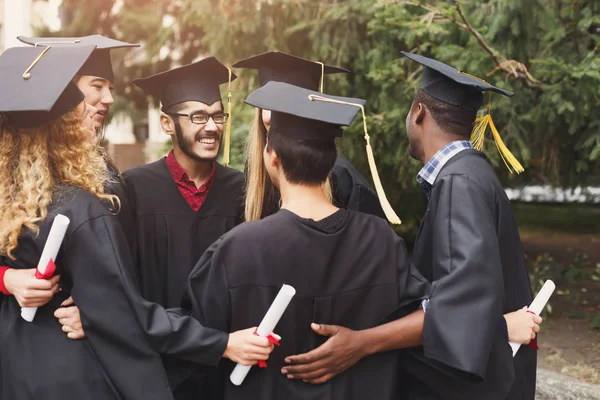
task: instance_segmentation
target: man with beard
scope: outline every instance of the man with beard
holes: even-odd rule
[[[197,62],[141,79],[133,80],[135,84],[160,100],[162,106],[160,120],[162,130],[172,138],[173,148],[166,157],[149,164],[133,168],[123,173],[137,229],[137,255],[141,291],[144,298],[168,308],[179,307],[191,270],[207,248],[221,236],[243,220],[243,174],[216,162],[224,129],[228,116],[223,110],[219,86],[236,78],[226,67],[212,56]],[[176,399],[199,398],[202,392],[200,374],[193,364],[185,364],[173,358],[163,358]]]

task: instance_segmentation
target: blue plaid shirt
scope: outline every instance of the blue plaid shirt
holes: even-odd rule
[[[424,166],[419,172],[416,179],[419,184],[425,192],[428,198],[430,197],[433,185],[439,173],[445,164],[454,156],[464,150],[468,149],[472,149],[472,145],[470,141],[466,140],[462,140],[458,141],[455,141],[448,144],[435,153],[435,154]]]

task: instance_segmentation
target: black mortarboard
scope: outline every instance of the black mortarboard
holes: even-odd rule
[[[490,91],[511,97],[514,93],[496,87],[478,78],[460,71],[439,61],[415,54],[402,51],[401,53],[408,58],[424,66],[420,87],[424,92],[442,102],[456,106],[460,106],[470,110],[478,110],[481,106],[483,97],[481,92]]]
[[[96,46],[95,50],[78,72],[79,75],[89,75],[104,78],[110,81],[114,81],[114,74],[111,61],[110,50],[113,49],[131,47],[139,47],[139,44],[133,44],[97,35],[89,35],[91,36],[79,37],[29,37],[19,36],[17,39],[24,43],[36,46],[51,46],[55,47],[62,46],[84,46],[91,45]]]
[[[312,61],[279,51],[271,51],[236,62],[232,67],[239,68],[258,69],[260,86],[264,86],[270,81],[277,81],[287,83],[304,88],[317,91],[322,91],[322,84],[323,74],[346,73],[351,72],[346,69],[335,67]]]
[[[54,47],[50,46],[45,48],[39,47],[20,47],[10,48],[0,55],[0,111],[7,120],[8,125],[18,129],[34,127],[51,121],[65,114],[74,108],[83,100],[84,96],[72,80],[82,66],[93,52],[95,46],[65,47]]]
[[[289,84],[281,82],[272,81],[250,94],[246,100],[246,103],[259,108],[271,110],[271,122],[270,129],[275,130],[283,135],[297,139],[324,141],[333,141],[342,134],[341,126],[349,126],[359,110],[356,105],[363,105],[367,102],[361,99],[330,96]],[[335,102],[315,101],[315,96],[321,99],[329,99]],[[352,103],[356,106],[342,103]]]
[[[491,97],[491,93],[494,92],[510,97],[515,93],[498,88],[479,78],[458,70],[439,61],[415,54],[402,51],[402,55],[425,66],[419,88],[429,95],[442,102],[470,110],[476,111],[480,109],[483,101],[483,92],[489,92]],[[486,130],[489,125],[500,154],[509,171],[519,173],[525,171],[521,164],[505,145],[491,117],[491,102],[488,102],[486,115],[476,119],[471,138],[474,148],[478,150],[482,150]]]
[[[208,57],[199,61],[144,78],[133,80],[134,84],[141,88],[148,94],[155,96],[162,104],[163,112],[175,104],[187,101],[197,101],[210,105],[221,100],[220,84],[229,83],[227,111],[229,118],[227,122],[224,141],[223,160],[224,165],[229,165],[229,160],[231,133],[231,82],[238,77],[214,57]]]
[[[272,81],[250,94],[245,102],[253,106],[272,111],[269,132],[275,131],[285,136],[297,139],[324,141],[333,141],[342,134],[341,126],[349,126],[359,110],[362,112],[363,125],[365,137],[367,156],[376,191],[385,214],[390,223],[400,224],[401,222],[389,203],[382,186],[377,170],[367,128],[364,106],[367,101],[360,99],[325,95],[321,93],[281,82]]]
[[[132,82],[149,94],[158,98],[162,104],[163,110],[167,110],[172,105],[186,101],[198,101],[210,105],[217,101],[221,101],[221,96],[220,85],[229,82],[229,70],[214,57],[208,57],[199,61],[144,78],[136,79]],[[231,73],[231,81],[237,79],[236,75]]]

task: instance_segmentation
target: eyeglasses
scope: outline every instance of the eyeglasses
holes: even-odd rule
[[[201,113],[191,114],[170,113],[166,113],[167,115],[174,116],[186,117],[190,118],[192,123],[202,125],[207,123],[212,117],[213,122],[218,125],[221,125],[227,122],[229,115],[230,114],[219,112],[218,113],[210,114]]]

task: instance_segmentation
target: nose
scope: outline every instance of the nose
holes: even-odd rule
[[[114,104],[114,98],[110,90],[111,89],[106,88],[104,91],[103,96],[101,100],[101,103],[107,107],[113,104]]]
[[[212,117],[211,116],[205,126],[205,131],[208,132],[216,132],[218,131],[218,127],[216,123],[214,121]]]

